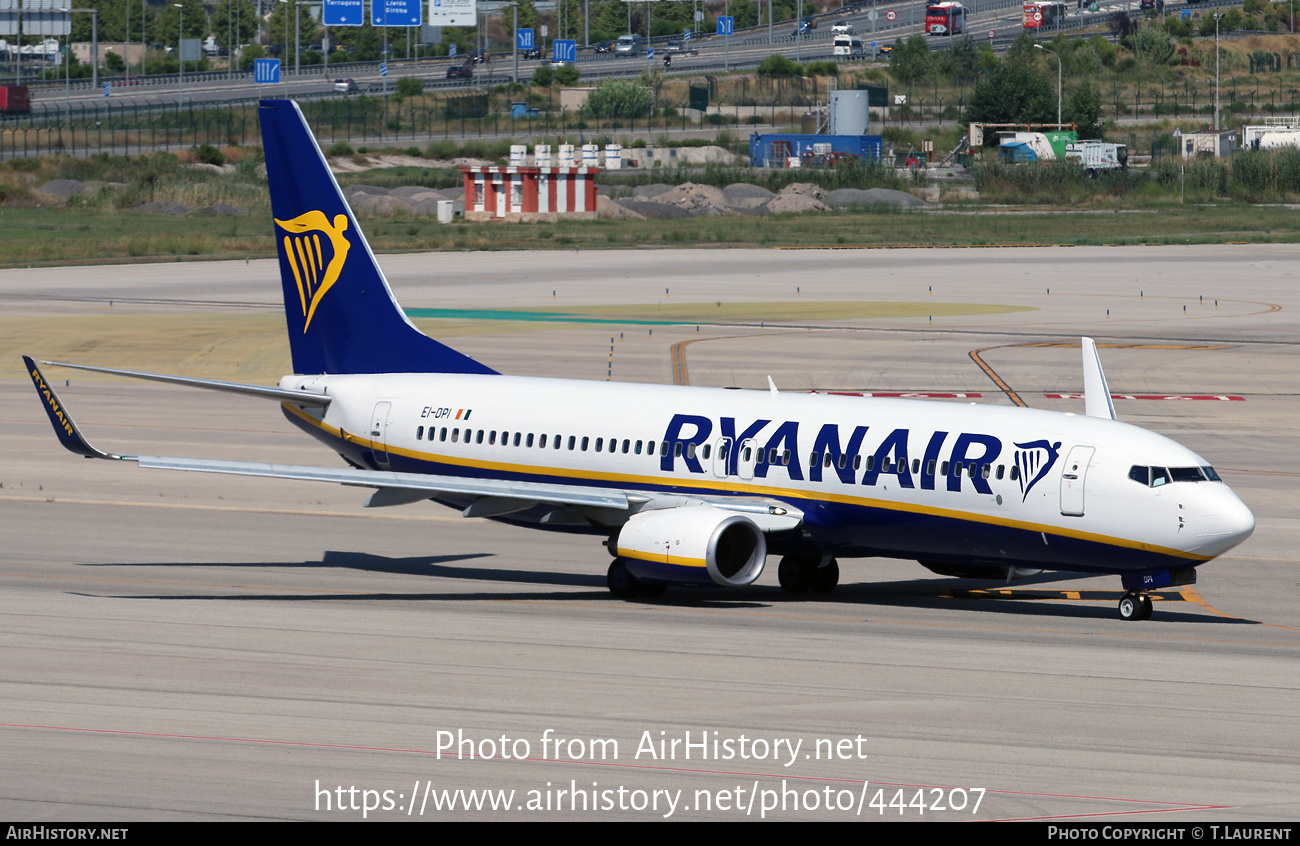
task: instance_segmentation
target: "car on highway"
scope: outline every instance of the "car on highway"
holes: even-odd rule
[[[485,64],[490,62],[490,53],[485,50],[474,51],[469,57],[467,61],[477,64],[483,63]]]
[[[544,54],[542,49],[539,46],[534,48],[522,49],[519,52],[520,58],[525,59],[542,59]]]
[[[359,88],[356,82],[350,78],[339,78],[334,80],[333,85],[333,89],[334,93],[349,94],[359,93]]]
[[[810,15],[806,15],[802,19],[800,23],[792,33],[792,36],[797,36],[801,33],[807,33],[817,28],[817,22],[814,16]]]
[[[683,52],[683,45],[681,41],[677,40],[670,40],[664,45],[663,50],[664,53],[679,53]]]
[[[597,53],[610,53],[614,52],[614,42],[606,40],[605,41],[601,41],[594,45],[593,51]]]
[[[472,79],[473,73],[471,64],[453,65],[447,68],[446,79]]]

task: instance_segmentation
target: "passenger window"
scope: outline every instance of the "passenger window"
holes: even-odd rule
[[[603,442],[603,438],[597,438],[595,442],[595,452],[602,452]]]
[[[447,438],[447,433],[448,431],[446,427],[441,427],[439,434],[439,441],[445,442]]]
[[[495,445],[496,441],[496,437],[497,433],[494,429],[493,431],[489,433],[489,445]]]
[[[624,439],[622,445],[622,454],[628,454],[630,449],[630,439]]]
[[[568,448],[571,452],[575,449],[576,440],[576,436],[569,436],[568,441]]]
[[[478,430],[476,433],[476,444],[482,444],[484,437],[484,430]]]
[[[451,439],[453,443],[458,442],[459,434],[459,429],[452,429],[452,437]]]
[[[1003,480],[1005,473],[1005,465],[998,465],[996,471],[996,478],[999,480]]]
[[[920,459],[913,459],[912,466],[912,473],[915,474],[919,473],[920,465]]]
[[[819,464],[820,460],[820,454],[816,452],[811,452],[809,458],[809,467],[815,467]]]
[[[990,464],[983,464],[981,472],[981,476],[984,480],[990,478],[992,467]]]
[[[668,454],[669,448],[669,443],[666,441],[660,443],[660,456],[665,458]]]
[[[538,440],[538,444],[539,448],[545,448],[547,444],[547,434],[541,434]]]
[[[874,469],[875,461],[875,456],[874,454],[867,457],[866,464],[866,470],[871,473]]]
[[[782,456],[782,465],[789,466],[792,456],[792,451],[788,449],[783,451]]]
[[[526,440],[526,447],[530,448],[534,446],[534,433],[528,433]]]
[[[838,459],[838,465],[839,469],[845,469],[847,466],[847,457],[845,454],[841,454]]]
[[[417,429],[417,440],[422,440],[424,433],[424,427],[420,425]]]
[[[581,441],[581,451],[588,451],[590,440],[589,436],[584,436]]]
[[[861,455],[859,454],[854,456],[853,466],[855,471],[861,469],[862,459]]]
[[[641,455],[643,448],[643,443],[640,439],[635,442],[635,455]]]
[[[940,475],[947,477],[949,474],[949,462],[945,461],[941,463],[941,471]],[[958,467],[958,473],[961,471]]]
[[[926,474],[932,477],[935,473],[935,466],[936,462],[933,458],[927,462],[927,467]]]
[[[514,439],[513,444],[516,448],[520,446],[521,436],[517,431],[514,435]],[[528,436],[528,445],[531,446],[532,439],[532,435],[530,433]]]
[[[1019,479],[1020,475],[1019,469],[1018,465],[1013,465],[1010,470],[1010,480],[1015,481]]]
[[[692,443],[688,443],[686,446],[686,457],[692,459],[696,458],[696,444]]]
[[[832,466],[833,458],[833,454],[828,451],[825,455],[824,460],[824,467],[829,468]]]
[[[702,458],[706,460],[710,458],[711,448],[709,444],[705,444],[702,449]]]
[[[683,444],[680,442],[675,442],[674,447],[674,457],[679,458],[682,456],[683,450]]]

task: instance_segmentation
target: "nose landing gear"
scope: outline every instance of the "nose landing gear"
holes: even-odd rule
[[[1127,592],[1121,599],[1118,606],[1119,615],[1122,620],[1129,621],[1140,621],[1149,619],[1152,615],[1153,607],[1152,600],[1147,594],[1136,592]]]

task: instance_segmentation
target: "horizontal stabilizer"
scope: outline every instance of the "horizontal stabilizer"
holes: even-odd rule
[[[171,375],[142,372],[42,360],[42,364],[154,381],[225,392],[273,399],[284,402],[293,402],[301,405],[326,406],[331,402],[331,397],[323,394],[271,387]]]

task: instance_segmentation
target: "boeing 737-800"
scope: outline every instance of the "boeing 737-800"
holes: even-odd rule
[[[59,437],[69,450],[90,457],[136,461],[141,467],[332,482],[374,489],[366,506],[396,506],[429,500],[478,516],[549,530],[590,533],[607,539],[609,588],[619,598],[657,595],[670,585],[747,586],[760,576],[769,553],[780,555],[779,582],[789,592],[833,590],[839,579],[839,559],[874,557],[912,559],[941,574],[1002,579],[1047,570],[1120,575],[1126,591],[1118,607],[1124,620],[1150,617],[1150,590],[1195,582],[1196,567],[1237,546],[1254,530],[1254,516],[1204,459],[1169,438],[1117,421],[1095,345],[1082,339],[1086,414],[909,400],[582,381],[505,376],[421,333],[402,312],[296,103],[268,99],[260,111],[293,369],[276,388],[76,365],[61,365],[275,399],[288,420],[339,453],[348,468],[106,454],[85,440],[31,357],[24,360]]]

